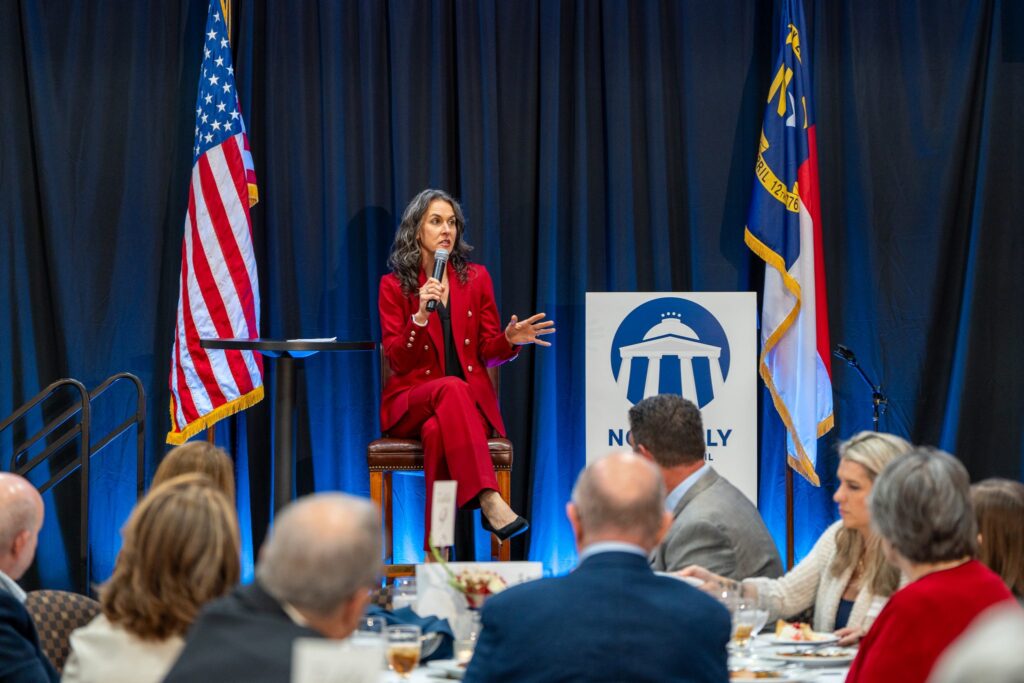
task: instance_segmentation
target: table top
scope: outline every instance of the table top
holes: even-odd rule
[[[207,338],[200,340],[200,347],[210,349],[233,350],[248,350],[271,354],[285,354],[295,352],[315,353],[321,351],[351,351],[372,350],[376,349],[376,342],[371,340],[343,341],[320,339],[279,339],[257,338],[252,339],[240,338]]]

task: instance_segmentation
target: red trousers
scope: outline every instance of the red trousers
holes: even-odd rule
[[[478,507],[477,496],[486,489],[498,490],[498,486],[487,442],[488,422],[477,406],[465,381],[456,377],[445,377],[419,384],[408,390],[408,411],[389,431],[392,436],[400,438],[419,438],[423,445],[426,498],[424,549],[429,549],[432,495],[434,481],[451,479],[457,481],[457,504],[461,507]]]

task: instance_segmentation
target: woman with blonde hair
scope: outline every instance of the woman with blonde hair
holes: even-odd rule
[[[206,475],[227,497],[233,505],[235,498],[234,462],[226,451],[206,441],[192,441],[174,448],[166,453],[156,471],[150,487],[155,487],[168,480],[183,474],[198,473]]]
[[[978,559],[1000,576],[1019,602],[1024,602],[1024,483],[1007,479],[991,478],[972,484],[970,491],[971,501],[978,527],[978,537],[980,549]]]
[[[232,503],[206,475],[190,474],[171,479],[154,487],[133,511],[123,530],[124,541],[111,578],[100,588],[101,615],[86,626],[71,633],[71,652],[61,680],[74,683],[155,683],[162,680],[184,645],[183,637],[204,604],[227,593],[240,579],[240,546],[237,521]]]
[[[813,629],[824,632],[835,631],[842,644],[853,644],[865,634],[889,597],[900,585],[900,572],[886,562],[879,539],[872,530],[868,498],[875,479],[887,464],[911,450],[912,444],[893,434],[864,431],[839,444],[840,463],[838,469],[839,486],[832,499],[838,504],[841,519],[826,529],[808,555],[784,576],[778,579],[749,578],[742,581],[743,594],[750,596],[763,596],[772,619],[793,617],[814,606]],[[703,579],[711,590],[730,584],[729,580],[696,565],[683,569],[679,574]]]

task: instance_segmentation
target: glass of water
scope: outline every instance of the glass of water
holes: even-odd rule
[[[405,607],[412,607],[416,600],[417,594],[416,577],[396,577],[392,586],[392,612]]]

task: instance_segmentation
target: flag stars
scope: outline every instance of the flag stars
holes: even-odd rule
[[[228,40],[225,38],[220,41],[220,46],[225,49],[228,45]]]
[[[215,21],[219,23],[221,20],[220,15],[219,13],[215,13],[214,16]]]
[[[212,102],[212,95],[207,94],[204,98],[204,103],[207,104],[211,104]]]
[[[226,104],[222,102],[219,102],[217,106],[217,111],[220,112],[225,112],[226,108]]]
[[[211,76],[210,75],[209,81],[210,85],[217,85],[219,82],[219,77],[215,75]]]
[[[217,37],[217,32],[211,29],[209,33],[207,35],[209,40],[213,40]]]
[[[212,130],[216,131],[220,131],[221,125],[219,121],[214,121],[212,125]]]
[[[227,71],[229,75],[233,75],[234,71],[233,70],[233,66],[228,66],[227,69]]]
[[[223,63],[224,61],[223,57],[219,57],[215,60],[215,64],[219,67],[223,67]]]
[[[206,124],[208,119],[208,115],[204,113],[201,117],[201,122],[204,124]]]
[[[209,133],[207,133],[204,137],[206,143],[210,143],[213,139],[213,135]]]
[[[204,47],[204,58],[208,58],[211,56],[211,52],[209,48],[208,47]]]
[[[230,83],[226,83],[224,84],[223,85],[223,92],[226,93],[230,92],[231,87]]]
[[[233,110],[230,114],[232,120],[237,120],[239,117],[239,113],[237,110]]]
[[[225,131],[230,131],[232,127],[232,125],[231,121],[226,121],[223,125]]]

